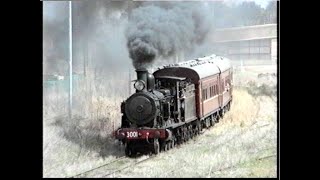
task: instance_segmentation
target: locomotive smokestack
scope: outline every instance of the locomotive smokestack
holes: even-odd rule
[[[147,82],[148,84],[148,72],[147,70],[142,68],[143,69],[138,69],[136,70],[137,74],[137,82],[135,83],[139,83],[139,80],[141,83],[141,81],[143,82],[143,86],[144,86],[142,90],[141,85],[140,83],[139,86],[141,87],[138,87],[135,85],[136,92],[145,91],[147,91],[148,86]]]

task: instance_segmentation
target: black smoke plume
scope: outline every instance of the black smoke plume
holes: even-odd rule
[[[129,17],[129,24],[126,31],[127,43],[130,58],[133,60],[133,64],[135,68],[147,67],[147,66],[152,64],[157,58],[168,58],[182,51],[185,52],[190,52],[194,50],[196,46],[202,43],[206,37],[213,23],[213,12],[210,7],[210,3],[196,2],[178,2],[170,3],[161,2],[157,3],[147,3],[143,6],[137,8],[133,10]]]

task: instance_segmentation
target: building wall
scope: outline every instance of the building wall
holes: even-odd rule
[[[220,43],[216,43],[215,46],[215,50],[216,54],[220,54],[229,58],[233,60],[269,60],[271,59],[272,45],[271,39],[255,39],[257,40],[237,41]]]
[[[277,59],[277,39],[275,38],[271,40],[271,48],[272,46],[271,51],[271,56],[272,60],[276,61]]]
[[[262,25],[241,27],[221,29],[218,29],[214,31],[211,37],[213,42],[213,53],[225,56],[229,58],[234,61],[244,62],[245,65],[249,60],[253,64],[258,63],[256,64],[272,63],[276,61],[277,55],[277,24],[269,24],[267,25]]]
[[[247,26],[241,27],[227,28],[221,29],[217,29],[213,32],[211,37],[212,41],[217,42],[235,41],[244,40],[262,39],[267,38],[275,38],[277,35],[277,24],[267,24],[265,25]]]

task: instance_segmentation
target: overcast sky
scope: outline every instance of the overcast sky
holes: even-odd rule
[[[233,3],[237,3],[237,4],[242,2],[245,1],[253,1],[257,4],[261,6],[263,8],[265,8],[268,4],[270,1],[278,1],[276,0],[224,0],[224,1]]]
[[[57,8],[61,8],[61,4],[65,4],[66,6],[65,2],[61,1],[44,1],[43,15],[47,17],[48,18],[53,18],[52,16],[56,15],[55,14],[55,9]],[[232,3],[230,4],[234,3],[238,4],[244,1],[253,1],[257,4],[264,8],[267,6],[270,1],[278,1],[276,0],[223,0],[224,1],[227,3],[225,4]],[[207,1],[205,0],[198,0],[201,1]],[[210,1],[214,1],[216,0],[208,0]],[[221,0],[217,0],[217,1],[221,1]]]

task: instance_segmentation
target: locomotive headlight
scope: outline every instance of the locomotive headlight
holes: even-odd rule
[[[145,87],[145,83],[143,81],[139,80],[135,82],[134,87],[136,89],[140,91],[144,89]]]

